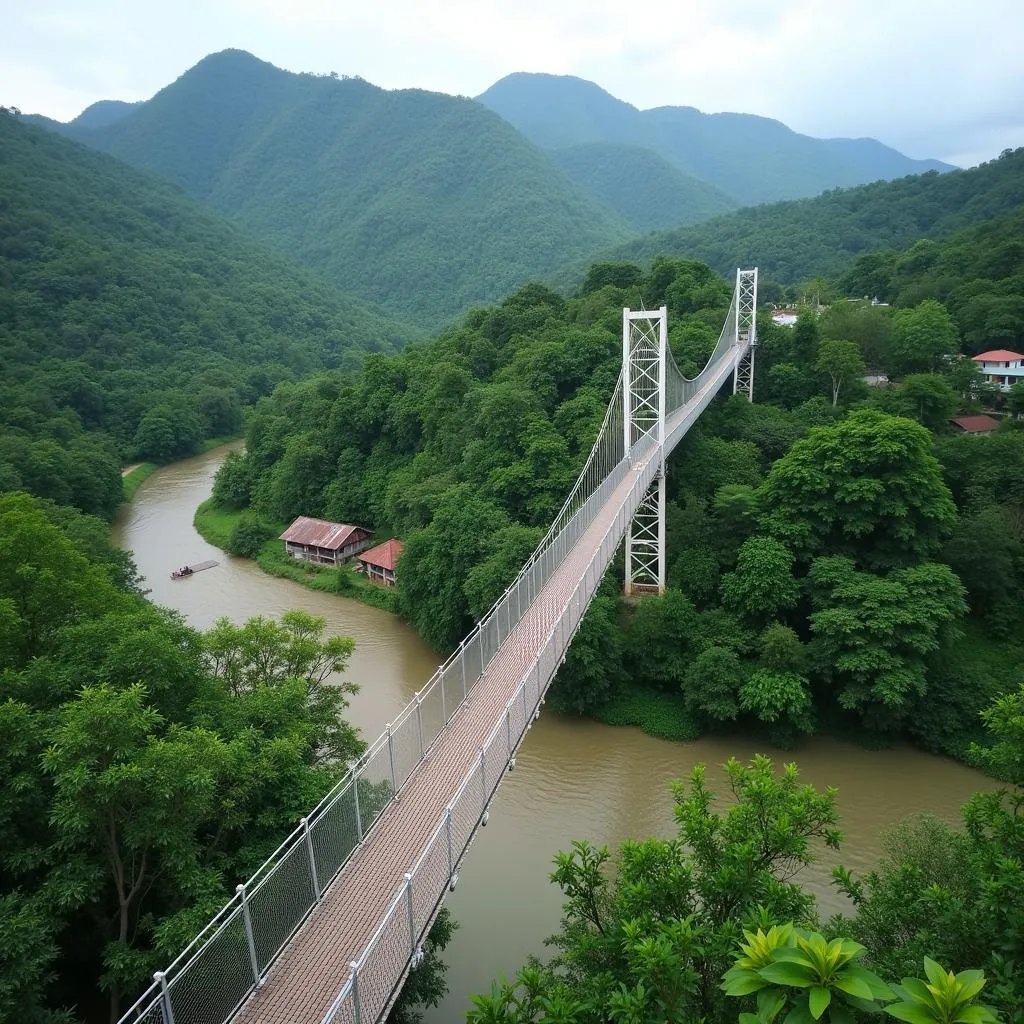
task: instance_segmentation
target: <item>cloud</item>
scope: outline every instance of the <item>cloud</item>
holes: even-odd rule
[[[755,113],[779,119],[799,131],[821,136],[873,136],[914,156],[958,157],[973,162],[1024,142],[1024,72],[1019,55],[1024,47],[1024,21],[1015,0],[901,0],[632,0],[517,0],[383,0],[370,4],[308,0],[181,0],[173,8],[137,0],[94,0],[86,9],[76,0],[47,0],[8,12],[0,47],[6,102],[66,119],[97,98],[145,99],[211,51],[240,47],[289,70],[354,73],[387,88],[416,87],[474,96],[505,74],[519,70],[572,74],[593,80],[615,95],[640,107],[673,104]]]

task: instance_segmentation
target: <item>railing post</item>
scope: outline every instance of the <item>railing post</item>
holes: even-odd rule
[[[260,974],[257,959],[252,925],[245,884],[239,884],[235,889],[240,898],[242,907],[244,928],[246,935],[247,943],[254,980],[255,987],[260,987]]]
[[[160,985],[160,999],[162,1016],[165,1024],[174,1024],[173,1010],[171,1004],[170,993],[164,971],[156,971],[153,976],[154,980]]]
[[[448,720],[446,708],[445,681],[445,671],[442,669],[440,673],[440,689],[442,712],[442,728],[446,725]]]
[[[393,794],[397,797],[398,793],[397,780],[395,766],[392,729],[392,724],[389,722],[386,727],[386,731],[388,739],[388,743],[390,770],[391,778],[393,786]]]
[[[481,787],[482,799],[482,813],[486,810],[487,798],[485,755],[484,746],[479,747],[479,756]]]
[[[418,691],[415,696],[415,707],[420,758],[424,758],[424,743],[422,719],[421,706],[421,697]]]
[[[414,905],[412,891],[412,873],[406,873],[405,875],[408,919],[410,932],[410,959],[414,959],[417,947],[414,918]]]
[[[359,797],[359,791],[358,787],[359,777],[358,773],[354,775],[352,783],[353,787],[357,832],[357,839],[360,844],[363,840],[363,831],[361,821],[361,815]]]
[[[452,826],[452,806],[449,804],[446,809],[446,831],[449,871],[449,880],[453,877],[455,866]]]
[[[308,818],[303,817],[300,822],[303,829],[305,842],[308,854],[315,898],[318,903],[322,898],[322,894],[318,879],[316,864],[315,854],[308,821]]]
[[[510,713],[510,708],[506,708],[506,724],[507,746],[507,750],[508,760],[511,761],[513,748],[512,745],[511,724]]]
[[[463,645],[462,655],[460,660],[461,678],[463,697],[463,701],[465,701],[467,697],[466,659],[466,649]],[[479,629],[477,634],[479,638]]]
[[[358,979],[358,965],[357,961],[351,961],[350,965],[352,985],[354,1016],[354,1024],[361,1024],[361,1004]]]
[[[527,680],[528,676],[525,676],[522,683],[524,714],[524,730],[528,724],[530,716],[528,703],[527,684]]]

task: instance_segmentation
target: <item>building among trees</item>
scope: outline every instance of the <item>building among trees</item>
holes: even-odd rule
[[[397,539],[391,539],[361,554],[358,559],[367,576],[371,581],[390,586],[395,586],[395,567],[403,548],[402,542]]]
[[[363,528],[349,524],[337,523],[299,515],[279,538],[285,542],[286,553],[292,558],[330,565],[341,565],[349,558],[366,549],[372,543],[372,532]]]
[[[972,358],[979,366],[986,381],[998,385],[1004,390],[1009,390],[1016,381],[1024,380],[1024,354],[1002,349],[998,349],[980,353]]]

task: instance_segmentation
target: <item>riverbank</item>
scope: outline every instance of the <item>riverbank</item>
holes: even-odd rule
[[[219,507],[211,497],[198,506],[193,519],[193,524],[198,533],[209,543],[239,557],[251,557],[246,553],[240,552],[232,542],[232,536],[242,522],[257,522],[265,537],[252,560],[267,574],[291,580],[309,589],[353,599],[373,607],[398,614],[398,595],[394,589],[371,583],[360,574],[345,566],[337,569],[299,561],[287,556],[278,537],[287,525],[259,519],[254,521],[253,513],[228,510]]]
[[[171,463],[146,462],[135,464],[122,470],[123,502],[131,502],[139,486],[156,470]],[[212,438],[201,442],[195,454],[204,454],[216,448],[240,439],[242,435],[238,434],[225,437]]]

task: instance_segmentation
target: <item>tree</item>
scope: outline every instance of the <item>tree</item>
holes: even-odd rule
[[[781,543],[770,537],[751,537],[740,547],[735,571],[722,576],[721,590],[723,605],[756,621],[762,621],[776,617],[780,611],[788,610],[796,604],[800,588],[793,576],[794,555]]]
[[[738,697],[744,682],[744,669],[735,651],[720,646],[710,645],[700,652],[687,672],[682,687],[686,709],[699,720],[711,724],[736,719],[738,712]]]
[[[766,669],[757,669],[739,688],[739,705],[742,710],[753,714],[763,723],[769,726],[768,733],[773,742],[782,747],[792,747],[797,733],[811,734],[814,730],[814,720],[808,683],[806,678],[793,672],[783,672]]]
[[[616,602],[614,598],[599,594],[593,598],[585,614],[579,629],[552,683],[550,699],[556,710],[582,715],[606,702],[618,688],[622,680],[623,636],[616,620]]]
[[[939,370],[945,360],[955,356],[959,348],[959,335],[956,325],[943,305],[933,299],[927,299],[915,307],[897,310],[893,317],[889,343],[888,366],[897,373],[930,373]]]
[[[932,450],[932,439],[923,426],[867,409],[855,411],[833,426],[816,428],[774,464],[760,494],[763,528],[803,560],[822,554],[843,554],[855,559],[856,563],[873,569],[912,563],[935,554],[955,522],[955,507]]]
[[[938,432],[948,430],[948,421],[957,408],[957,396],[944,377],[936,374],[913,374],[906,377],[898,394],[901,411],[931,430]]]
[[[832,406],[837,405],[840,392],[844,384],[863,375],[866,368],[857,345],[853,342],[837,340],[825,340],[820,345],[816,368],[829,376],[832,386]]]
[[[599,1024],[610,1019],[648,1024],[697,1019],[723,1020],[726,1008],[719,979],[734,958],[742,922],[752,918],[809,922],[814,901],[790,880],[810,860],[813,842],[838,847],[834,789],[820,793],[801,783],[795,764],[776,774],[770,759],[758,756],[747,766],[731,760],[724,766],[731,797],[727,810],[713,811],[714,794],[706,786],[704,765],[694,767],[688,783],[673,786],[678,836],[671,840],[652,839],[624,844],[613,861],[609,851],[578,840],[570,851],[558,854],[552,879],[564,893],[562,927],[548,942],[557,952],[547,965],[532,959],[512,984],[495,985],[489,995],[474,996],[469,1024],[525,1024],[536,1021]]]
[[[104,918],[111,921],[103,951],[104,972],[99,984],[109,992],[111,1020],[119,1018],[121,992],[151,971],[154,961],[135,947],[135,936],[147,930],[146,903],[156,886],[187,892],[204,887],[197,877],[204,872],[198,835],[215,808],[219,773],[224,769],[225,747],[215,734],[199,729],[178,729],[160,736],[161,718],[145,704],[145,689],[139,684],[119,693],[106,686],[84,689],[78,698],[63,705],[43,763],[56,788],[52,814],[57,845],[65,860],[65,888],[96,889],[102,871],[111,894]]]
[[[669,589],[662,596],[646,595],[638,600],[626,625],[625,646],[625,662],[630,665],[633,678],[645,685],[670,692],[677,692],[685,679],[692,658],[700,645],[696,635],[697,613],[691,601],[682,592]]]
[[[913,705],[927,690],[926,656],[939,649],[944,632],[967,612],[962,584],[946,564],[925,563],[909,568],[896,569],[883,576],[857,571],[851,559],[835,556],[815,559],[809,571],[814,611],[809,618],[813,638],[810,651],[820,677],[836,686],[836,699],[841,708],[856,712],[876,731],[891,732],[901,727]]]

